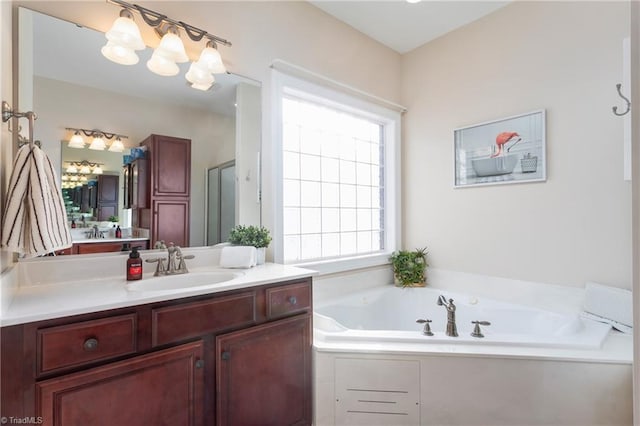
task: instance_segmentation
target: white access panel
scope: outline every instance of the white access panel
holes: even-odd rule
[[[407,361],[375,359],[335,358],[335,426],[389,426],[420,425],[420,361]]]

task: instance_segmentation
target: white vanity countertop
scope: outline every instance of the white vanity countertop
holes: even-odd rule
[[[121,238],[73,238],[72,241],[74,243],[97,243],[118,242],[142,241],[149,240],[149,238],[136,237],[125,237]]]
[[[141,281],[126,282],[123,265],[121,277],[102,277],[48,284],[18,286],[15,290],[12,300],[7,309],[3,311],[0,320],[0,326],[7,326],[74,315],[94,312],[155,302],[208,294],[251,287],[266,284],[308,277],[315,275],[315,271],[279,264],[269,263],[248,269],[224,269],[208,267],[199,267],[192,269],[190,273],[210,271],[228,271],[240,275],[230,280],[216,284],[205,286],[158,291],[127,291],[127,283],[140,283]],[[143,280],[150,279],[171,279],[171,276],[153,278],[153,271],[145,272]]]

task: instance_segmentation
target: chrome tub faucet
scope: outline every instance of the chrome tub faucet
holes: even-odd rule
[[[447,311],[447,318],[446,335],[452,337],[458,337],[455,315],[456,307],[453,299],[449,299],[448,302],[444,296],[440,295],[436,303],[440,306],[444,306]]]

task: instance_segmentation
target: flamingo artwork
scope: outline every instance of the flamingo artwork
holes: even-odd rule
[[[522,140],[519,134],[515,132],[502,132],[497,135],[496,139],[497,151],[489,157],[494,158],[499,156],[503,154],[504,145],[509,142],[513,142],[512,146]]]

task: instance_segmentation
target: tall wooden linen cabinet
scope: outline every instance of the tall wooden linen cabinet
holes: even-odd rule
[[[163,240],[166,244],[173,243],[179,246],[189,246],[190,181],[191,167],[191,141],[188,139],[152,134],[139,144],[146,148],[146,157],[134,160],[131,173],[132,219],[134,227],[149,229],[150,233],[150,243],[151,249],[157,241]]]

